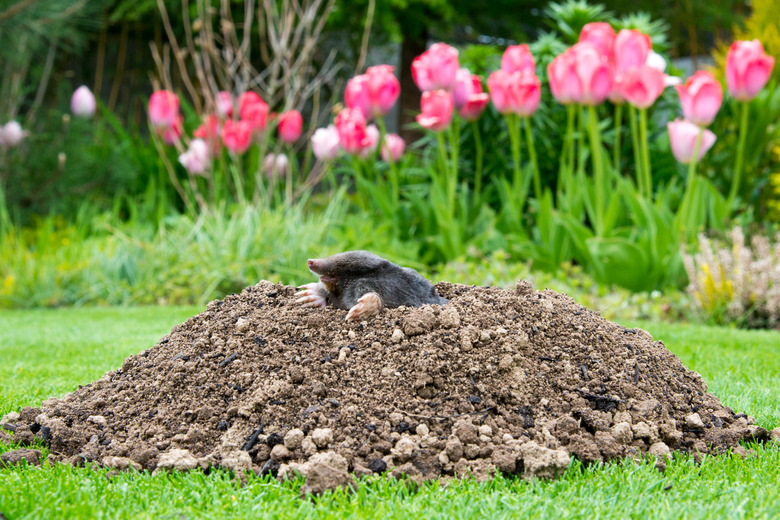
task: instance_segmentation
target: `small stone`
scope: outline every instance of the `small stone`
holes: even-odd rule
[[[455,426],[455,435],[459,438],[461,442],[465,444],[470,443],[477,443],[478,441],[479,432],[477,427],[471,423],[466,421],[464,421],[459,424]]]
[[[704,424],[699,414],[698,413],[694,413],[685,417],[685,423],[688,428],[695,429],[704,429]]]
[[[110,456],[105,456],[101,461],[102,465],[108,468],[120,471],[126,471],[132,468],[133,469],[140,472],[142,468],[141,464],[126,457]]]
[[[318,428],[313,430],[311,434],[311,438],[314,443],[317,447],[321,449],[326,447],[333,442],[333,433],[332,429],[328,428]]]
[[[181,471],[195,469],[198,465],[198,460],[192,453],[185,449],[171,449],[171,450],[161,455],[157,464],[157,470],[169,470],[173,469]]]
[[[554,478],[563,474],[568,468],[570,464],[570,457],[568,452],[558,449],[553,450],[539,445],[535,441],[530,441],[520,446],[520,450],[524,465],[524,478],[528,479],[532,477],[545,478]]]
[[[451,436],[447,441],[445,445],[445,451],[450,461],[458,461],[463,455],[463,445],[460,439],[455,436]]]
[[[289,430],[285,435],[284,438],[284,445],[290,450],[294,450],[300,448],[305,437],[305,435],[302,430],[297,428]]]
[[[306,475],[306,483],[301,493],[310,494],[319,495],[323,493],[327,490],[333,490],[339,487],[348,486],[354,486],[354,481],[351,475],[345,471],[340,470],[323,463],[313,463]]]
[[[283,444],[277,444],[271,449],[270,456],[272,460],[276,461],[280,461],[288,459],[292,457],[291,451]]]
[[[98,415],[87,416],[87,422],[89,422],[95,424],[99,426],[106,426],[106,420],[104,416]]]
[[[240,333],[244,333],[248,331],[250,327],[250,323],[248,319],[242,317],[237,320],[236,325],[236,331]]]
[[[648,454],[656,456],[657,459],[660,460],[665,457],[666,458],[671,459],[671,451],[669,447],[665,443],[661,442],[657,442],[652,444],[648,450]]]
[[[415,432],[422,437],[426,437],[429,433],[429,429],[427,425],[423,423],[421,423],[416,427]]]
[[[317,453],[318,449],[316,444],[314,442],[311,437],[305,437],[301,443],[301,448],[305,456],[310,456]]]
[[[489,425],[485,424],[482,424],[484,425],[479,426],[478,431],[480,436],[486,436],[491,437],[493,432],[492,433],[492,429]]]
[[[397,462],[402,463],[408,461],[411,457],[413,452],[417,447],[415,442],[409,436],[403,436],[396,442],[395,446],[391,451],[392,454]]]
[[[615,424],[612,428],[612,434],[615,440],[623,444],[629,444],[633,439],[633,434],[631,425],[627,422],[622,422]]]
[[[395,344],[397,344],[401,342],[405,337],[404,333],[403,332],[400,328],[395,328],[392,334],[391,338],[391,342]]]

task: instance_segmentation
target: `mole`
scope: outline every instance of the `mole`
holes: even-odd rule
[[[370,252],[360,250],[344,252],[320,259],[311,259],[307,261],[309,269],[320,277],[320,282],[300,286],[297,303],[309,307],[324,307],[328,305],[349,311],[346,318],[349,321],[358,321],[376,315],[384,307],[393,308],[401,306],[421,306],[427,304],[446,304],[448,300],[438,295],[432,284],[414,269],[400,266]]]

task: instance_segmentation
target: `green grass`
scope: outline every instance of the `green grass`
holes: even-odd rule
[[[677,456],[662,475],[650,464],[628,462],[585,468],[576,463],[564,477],[551,483],[499,478],[487,483],[456,482],[443,489],[432,483],[414,491],[395,481],[362,482],[354,495],[338,491],[316,500],[299,498],[300,482],[283,484],[250,476],[244,486],[226,472],[157,475],[128,473],[108,480],[103,469],[78,469],[65,466],[0,469],[0,510],[8,519],[31,518],[400,518],[771,518],[780,516],[780,447],[756,445],[753,457],[709,457],[697,466],[690,457]],[[200,310],[192,307],[69,309],[0,312],[0,414],[74,389],[78,384],[95,380],[107,370],[120,366],[124,357],[151,346],[175,324]],[[760,424],[769,428],[780,425],[780,399],[775,392],[780,385],[780,336],[775,332],[734,330],[701,326],[631,323],[651,331],[693,369],[701,373],[714,393],[736,410],[756,416]],[[0,445],[0,452],[14,447]]]

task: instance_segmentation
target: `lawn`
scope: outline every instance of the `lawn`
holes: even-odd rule
[[[299,498],[300,482],[282,485],[266,479],[250,478],[243,486],[224,471],[168,475],[126,474],[107,480],[105,471],[62,467],[0,469],[0,513],[7,518],[229,518],[238,517],[299,518],[499,518],[537,517],[552,518],[780,518],[780,447],[748,445],[756,452],[744,460],[736,457],[707,458],[697,466],[690,457],[676,457],[663,475],[650,464],[627,462],[583,469],[577,462],[563,478],[553,482],[528,482],[518,479],[496,479],[489,483],[461,482],[442,488],[432,483],[414,491],[392,481],[361,483],[356,493],[335,492],[316,500]],[[153,307],[145,308],[91,308],[2,312],[0,321],[0,414],[61,394],[100,377],[107,370],[118,367],[126,356],[150,347],[175,324],[199,311],[192,307]],[[755,416],[761,426],[772,428],[780,425],[780,333],[763,331],[747,331],[700,326],[639,323],[624,324],[646,328],[678,355],[688,367],[701,373],[714,393],[728,406]],[[0,445],[0,452],[14,448]]]

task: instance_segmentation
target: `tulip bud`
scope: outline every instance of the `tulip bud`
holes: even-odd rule
[[[405,149],[405,141],[398,134],[387,134],[385,137],[385,141],[382,146],[381,153],[382,159],[386,162],[397,162],[403,154]]]
[[[450,93],[444,90],[435,90],[422,93],[421,104],[422,113],[416,117],[417,122],[423,127],[436,132],[442,131],[450,125],[452,118],[454,105],[452,97]]]
[[[74,116],[88,118],[94,115],[96,108],[96,99],[88,87],[82,85],[75,90],[71,99],[71,110]]]
[[[314,155],[321,160],[329,160],[336,157],[340,148],[340,143],[338,131],[334,125],[330,125],[326,128],[320,128],[315,131],[311,138]]]
[[[278,126],[279,135],[282,140],[288,143],[293,143],[299,138],[302,132],[303,119],[300,113],[296,110],[292,110],[279,115]]]
[[[173,92],[165,90],[155,92],[151,95],[148,108],[150,120],[153,126],[160,128],[166,128],[174,125],[179,117],[179,99]]]
[[[756,39],[751,41],[735,41],[729,49],[726,59],[726,82],[730,94],[739,101],[749,101],[753,99],[769,80],[774,64],[774,58],[766,54],[760,41]]]
[[[683,113],[686,119],[700,126],[707,126],[713,122],[721,106],[723,95],[722,86],[709,71],[698,71],[683,84],[676,87],[682,105]]]

